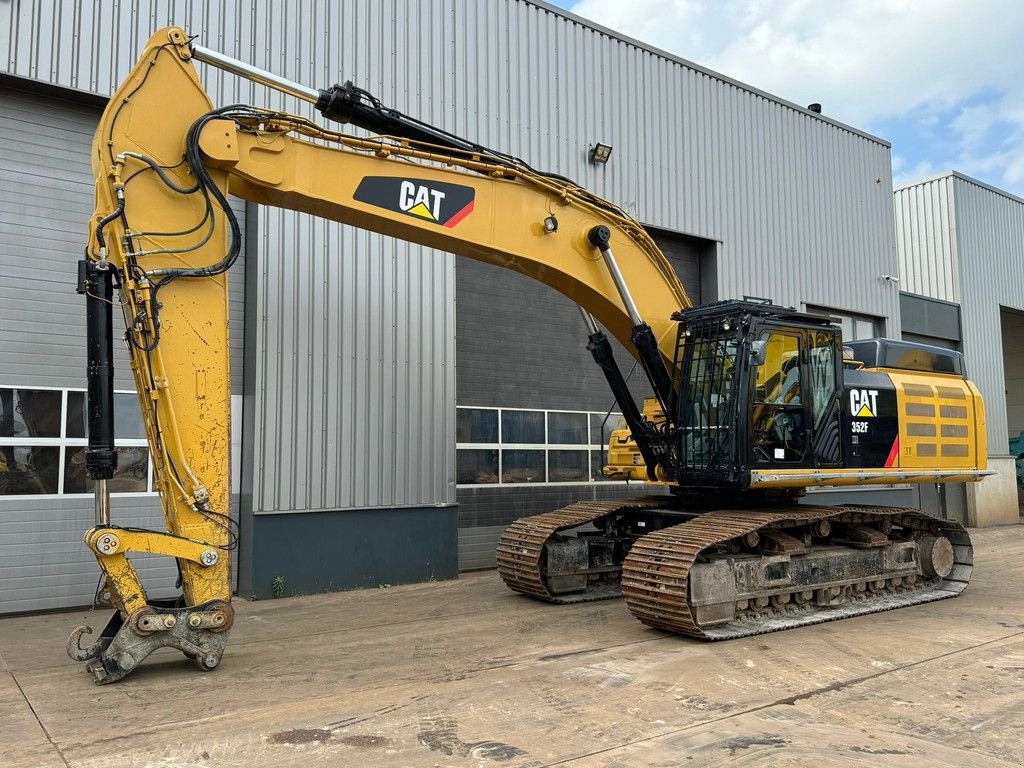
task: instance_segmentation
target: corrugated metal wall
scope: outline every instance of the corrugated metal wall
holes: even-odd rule
[[[1004,373],[1000,311],[1001,306],[1024,311],[1024,201],[1010,196],[958,175],[953,180],[956,205],[956,233],[960,264],[964,349],[969,375],[978,384],[986,404],[989,448],[990,454],[1005,455],[1009,454],[1006,412],[1006,385]]]
[[[953,201],[953,177],[946,175],[898,189],[894,192],[895,226],[899,264],[900,289],[911,293],[958,303],[960,299],[959,267],[955,236],[955,213]]]
[[[266,278],[260,281],[258,305],[255,418],[255,471],[253,509],[257,512],[428,505],[454,502],[455,367],[454,362],[454,257],[309,217],[261,208],[258,264]]]
[[[1024,201],[956,172],[896,190],[895,204],[902,279],[908,291],[960,303],[962,315],[963,347],[970,378],[977,384],[985,400],[990,455],[1007,455],[1008,447],[1003,346],[1000,318],[1001,307],[1024,311]]]
[[[721,241],[718,296],[759,295],[797,306],[809,303],[889,318],[891,332],[898,327],[897,289],[878,278],[895,270],[889,147],[878,141],[687,64],[650,51],[527,0],[375,0],[208,3],[160,0],[68,6],[56,0],[0,3],[0,67],[14,75],[107,95],[124,74],[153,29],[170,22],[184,25],[209,47],[318,87],[351,78],[401,110],[567,175],[623,205],[651,226]],[[266,511],[454,502],[454,346],[452,258],[288,213],[260,213],[261,288],[254,308],[260,334],[255,434],[254,510]],[[203,67],[208,89],[217,104],[240,100],[312,114],[306,105]],[[599,140],[616,148],[607,167],[587,163],[588,147]]]

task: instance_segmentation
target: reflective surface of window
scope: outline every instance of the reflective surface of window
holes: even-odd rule
[[[545,422],[544,413],[540,411],[521,411],[503,410],[502,414],[501,429],[501,443],[518,443],[541,444],[545,443]]]
[[[547,411],[457,406],[456,484],[463,486],[488,484],[509,485],[548,483],[577,483],[608,482],[601,472],[606,460],[605,451],[612,432],[626,427],[621,414],[615,411],[609,414],[581,411]]]
[[[456,441],[460,443],[498,443],[498,411],[493,409],[459,408],[457,412]]]
[[[548,452],[548,482],[561,482],[584,481],[588,480],[588,451],[552,450]]]
[[[541,450],[502,450],[502,483],[545,483],[545,452]]]
[[[0,446],[0,495],[33,495],[58,493],[60,451],[59,447],[13,446]]]
[[[498,451],[494,449],[459,449],[457,453],[456,470],[456,483],[461,484],[489,484],[498,482]]]
[[[570,445],[574,444],[583,445],[588,444],[588,417],[586,413],[576,413],[548,412],[548,443]]]
[[[0,437],[35,438],[60,437],[62,398],[62,392],[58,390],[41,390],[0,388]]]
[[[24,388],[0,388],[0,495],[39,495],[92,493],[93,483],[85,475],[86,432],[86,393],[81,390],[47,390]],[[111,493],[150,493],[150,461],[142,417],[135,392],[114,394],[115,436],[119,465],[109,485]]]

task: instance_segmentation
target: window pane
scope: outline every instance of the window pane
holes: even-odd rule
[[[540,483],[545,482],[545,465],[544,452],[540,450],[503,450],[502,455],[502,483]]]
[[[587,414],[575,413],[548,413],[548,443],[555,444],[588,444],[588,419]]]
[[[0,446],[0,495],[54,494],[58,492],[60,447],[14,446]]]
[[[111,493],[140,492],[147,492],[149,456],[148,449],[144,447],[120,447],[116,449],[118,454],[118,466],[108,486]],[[89,493],[93,491],[94,482],[87,477],[85,469],[85,457],[86,447],[67,447],[65,455],[64,493]]]
[[[799,405],[801,392],[800,383],[799,338],[781,333],[762,334],[762,339],[766,339],[764,354],[764,363],[757,367],[756,391],[756,402],[795,405]]]
[[[479,484],[498,483],[498,451],[494,449],[458,449],[457,454],[457,470],[456,483],[461,484]]]
[[[138,396],[134,393],[114,393],[115,439],[146,439],[139,403]]]
[[[591,460],[590,479],[593,481],[608,481],[608,478],[604,477],[602,473],[602,469],[606,463],[606,455],[605,451],[595,451],[590,452]]]
[[[457,408],[457,443],[498,443],[498,414],[497,410]]]
[[[551,450],[548,454],[548,482],[554,482],[587,481],[589,472],[588,465],[588,451]]]
[[[848,341],[878,337],[882,322],[880,318],[852,313],[838,311],[822,307],[807,305],[807,311],[814,313],[829,316],[838,320],[842,330],[843,339]]]
[[[798,461],[804,456],[804,410],[801,406],[800,355],[800,337],[774,332],[762,334],[762,339],[765,343],[764,362],[757,366],[755,399],[753,415],[753,445],[755,460],[761,462]]]
[[[0,437],[60,437],[62,392],[52,391],[0,388]]]
[[[114,393],[114,402],[115,440],[145,439],[146,435],[136,393]],[[86,413],[87,396],[85,392],[68,392],[67,434],[67,438],[84,438],[88,436]]]
[[[814,425],[818,425],[825,413],[827,406],[836,390],[834,355],[835,338],[832,332],[815,332],[810,334],[812,344],[810,362],[812,381],[812,400]]]
[[[605,420],[605,414],[591,414],[590,419],[591,423],[590,444],[595,445],[607,446],[611,438],[611,435],[614,430],[627,428],[625,420],[620,413],[612,412]]]
[[[544,432],[544,412],[526,411],[502,411],[502,443],[530,443],[541,444],[545,443]]]
[[[853,340],[874,338],[878,336],[877,329],[877,325],[876,321],[870,319],[854,318],[853,329]]]
[[[67,415],[66,436],[69,438],[77,438],[81,439],[86,437],[86,392],[68,391],[67,407],[68,409]]]

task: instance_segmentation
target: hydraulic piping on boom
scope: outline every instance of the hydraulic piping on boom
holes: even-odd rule
[[[796,498],[811,486],[976,481],[985,475],[984,406],[957,353],[885,339],[848,344],[831,319],[766,304],[732,301],[694,309],[670,263],[636,219],[571,180],[402,114],[350,83],[315,90],[194,44],[185,31],[171,26],[156,33],[102,115],[91,151],[97,201],[78,284],[88,307],[89,474],[96,481],[97,515],[84,539],[103,571],[99,596],[115,613],[94,643],[81,647],[89,627],[78,627],[68,640],[68,652],[102,684],[122,679],[156,648],[176,647],[206,671],[220,666],[232,624],[230,561],[239,541],[230,511],[230,402],[226,273],[240,254],[240,228],[227,196],[308,213],[514,270],[552,287],[580,306],[588,347],[608,382],[628,427],[612,434],[605,476],[649,482],[671,493],[612,502],[586,502],[512,523],[498,547],[499,574],[515,591],[557,603],[622,596],[641,622],[705,639],[733,637],[953,596],[966,586],[972,568],[970,539],[962,527],[909,509],[796,506]],[[112,396],[112,310],[115,300],[123,311],[130,359],[167,530],[120,527],[111,514],[107,483],[116,473]],[[245,105],[214,108],[193,65],[198,60],[314,104],[323,116],[368,130],[368,138],[343,133],[294,114]],[[129,557],[141,551],[176,559],[182,594],[170,600],[150,599]],[[612,354],[611,336],[636,358],[655,395],[639,408]]]

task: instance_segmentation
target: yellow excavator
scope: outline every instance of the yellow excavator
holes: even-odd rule
[[[312,214],[504,267],[552,286],[579,306],[593,357],[606,377],[627,425],[612,436],[606,476],[648,482],[657,493],[625,501],[586,502],[514,522],[502,536],[497,555],[500,575],[513,590],[548,601],[569,602],[621,596],[640,621],[674,632],[713,640],[759,633],[954,596],[966,586],[972,570],[972,543],[963,527],[913,509],[799,504],[807,487],[976,481],[986,474],[984,407],[956,352],[884,339],[845,344],[831,319],[765,303],[732,300],[694,309],[672,268],[641,225],[620,208],[570,181],[402,114],[351,84],[314,90],[202,47],[178,27],[157,31],[102,115],[92,148],[97,200],[77,289],[87,297],[89,475],[95,480],[96,523],[84,536],[105,578],[100,597],[116,611],[94,644],[80,645],[89,627],[78,627],[68,639],[68,652],[102,684],[122,679],[156,648],[176,647],[207,671],[220,664],[233,621],[229,563],[239,535],[229,512],[229,378],[227,273],[239,254],[241,233],[227,195]],[[167,530],[120,527],[111,521],[107,484],[115,470],[112,355],[113,305],[119,304]],[[244,105],[214,108],[196,72],[197,60],[313,103],[323,117],[364,128],[369,137],[347,135],[295,114]],[[175,600],[150,599],[129,558],[142,552],[176,558],[183,593]],[[641,406],[634,403],[604,328],[639,361],[655,395]]]

